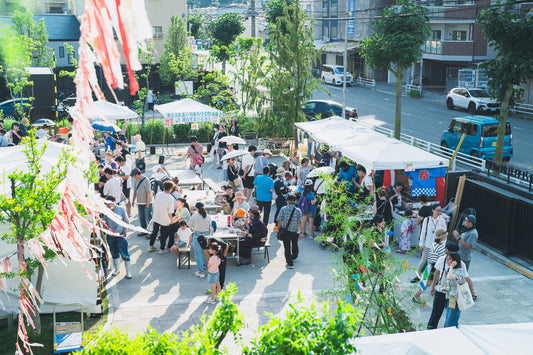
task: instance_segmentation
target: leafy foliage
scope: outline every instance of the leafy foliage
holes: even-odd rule
[[[416,4],[410,0],[399,0],[396,6],[385,9],[381,18],[373,23],[376,29],[376,33],[364,40],[361,55],[366,58],[369,64],[389,71],[396,77],[396,104],[395,127],[395,138],[400,140],[401,122],[401,85],[403,78],[403,70],[409,67],[418,60],[422,52],[421,46],[425,43],[430,33],[431,28],[427,23],[430,19],[425,15],[428,10],[424,7]]]
[[[190,35],[196,38],[204,38],[205,34],[203,30],[204,19],[202,14],[194,14],[196,15],[192,15],[188,16],[187,21],[187,25],[190,31]]]
[[[278,17],[275,23],[271,24],[270,41],[267,47],[270,61],[266,70],[267,74],[263,84],[270,96],[261,99],[259,114],[261,118],[260,122],[263,127],[274,126],[278,128],[276,135],[280,137],[292,136],[294,123],[304,119],[302,108],[305,101],[311,97],[314,91],[323,88],[310,72],[313,63],[322,53],[315,51],[313,43],[314,38],[312,32],[313,24],[308,24],[308,16],[299,9],[299,1],[289,5],[283,2],[283,16]],[[287,32],[281,32],[279,28],[286,28]]]
[[[215,71],[207,73],[200,77],[200,85],[197,89],[193,97],[196,100],[203,103],[228,113],[238,111],[238,107],[233,95],[233,93],[227,76],[218,71]]]
[[[335,299],[344,299],[353,303],[361,311],[360,322],[354,336],[359,336],[365,333],[372,335],[387,333],[395,333],[415,330],[414,326],[409,319],[408,315],[402,308],[402,302],[408,295],[402,293],[398,277],[406,271],[405,264],[390,253],[390,249],[383,246],[383,239],[389,236],[370,225],[372,215],[369,198],[363,200],[356,198],[349,198],[345,191],[346,183],[338,184],[329,176],[322,176],[328,192],[326,202],[327,225],[324,234],[317,239],[324,243],[332,243],[344,250],[343,261],[334,270],[336,287],[326,293]]]
[[[188,37],[186,25],[184,21],[177,15],[171,17],[171,24],[169,27],[169,32],[164,44],[164,49],[160,59],[159,74],[162,82],[165,85],[173,84],[174,80],[182,80],[194,77],[192,69],[192,52],[190,48],[188,48]]]
[[[295,13],[294,10],[294,5],[296,4],[296,0],[272,0],[264,5],[263,9],[266,13],[266,20],[269,25],[269,32],[275,28],[270,28],[271,25],[275,25],[281,17],[285,16],[284,8],[288,8],[288,16],[292,19]],[[281,30],[283,34],[287,34],[287,29],[282,23],[280,28],[277,30]]]
[[[512,4],[508,2],[494,5],[482,10],[476,21],[481,27],[489,42],[497,51],[497,57],[481,64],[489,79],[488,85],[492,94],[501,102],[500,109],[498,133],[495,156],[495,160],[501,162],[503,157],[503,149],[506,123],[509,105],[516,103],[516,94],[521,91],[514,88],[524,83],[533,76],[533,44],[531,40],[533,33],[533,14],[531,10],[523,18],[512,12]]]
[[[231,54],[234,49],[233,43],[238,36],[243,33],[245,29],[242,17],[236,13],[225,13],[209,24],[208,31],[213,40],[210,50],[211,55],[215,57],[219,61],[223,63],[223,73],[225,73],[225,63],[231,56]]]

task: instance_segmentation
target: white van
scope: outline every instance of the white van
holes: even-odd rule
[[[344,77],[344,67],[336,65],[327,65],[325,63],[322,67],[321,78],[325,83],[329,83],[335,85],[342,85]],[[346,85],[353,85],[353,78],[352,73],[346,72]]]

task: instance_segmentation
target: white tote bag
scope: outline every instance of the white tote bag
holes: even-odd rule
[[[458,307],[461,312],[466,310],[470,308],[475,304],[467,282],[465,282],[462,284],[457,286],[457,303]]]

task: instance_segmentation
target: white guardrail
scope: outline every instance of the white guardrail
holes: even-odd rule
[[[356,85],[367,87],[371,87],[374,88],[376,83],[374,79],[372,79],[364,77],[358,77],[355,82],[356,82]]]
[[[400,140],[403,142],[424,150],[441,157],[450,159],[455,151],[446,147],[443,147],[437,144],[422,140],[416,137],[401,133]],[[473,168],[478,169],[482,171],[486,171],[486,160],[463,153],[458,152],[450,168],[451,171],[455,171],[457,163]],[[394,138],[394,130],[362,121],[358,122],[373,130],[389,137]]]
[[[519,104],[515,106],[510,108],[510,109],[513,113],[514,114],[519,113],[524,114],[533,115],[533,105],[531,104]]]

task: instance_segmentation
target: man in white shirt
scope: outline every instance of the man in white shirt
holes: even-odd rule
[[[163,184],[164,191],[157,193],[153,203],[153,211],[152,215],[153,225],[153,230],[150,239],[149,247],[148,251],[151,252],[156,250],[154,244],[159,231],[161,228],[160,245],[159,255],[169,253],[170,248],[174,243],[174,239],[173,235],[175,231],[171,225],[173,221],[174,208],[175,204],[175,200],[171,193],[176,185],[171,181],[165,181]],[[165,249],[165,244],[169,237],[169,245]]]
[[[242,160],[242,168],[244,172],[242,177],[243,183],[243,189],[244,187],[243,193],[249,201],[254,185],[253,183],[255,178],[254,173],[255,173],[254,166],[255,161],[254,159],[254,155],[257,149],[253,144],[248,147],[248,154],[243,155]]]
[[[130,194],[132,181],[131,180],[131,171],[132,169],[130,165],[122,156],[118,156],[115,160],[119,166],[120,177],[122,181],[122,191],[127,200],[126,206],[126,210],[129,216],[131,212]]]
[[[119,201],[126,200],[125,196],[122,192],[122,186],[120,177],[118,177],[116,171],[110,168],[105,168],[104,173],[108,180],[104,185],[103,192],[104,196],[110,195],[114,197],[115,201]]]

